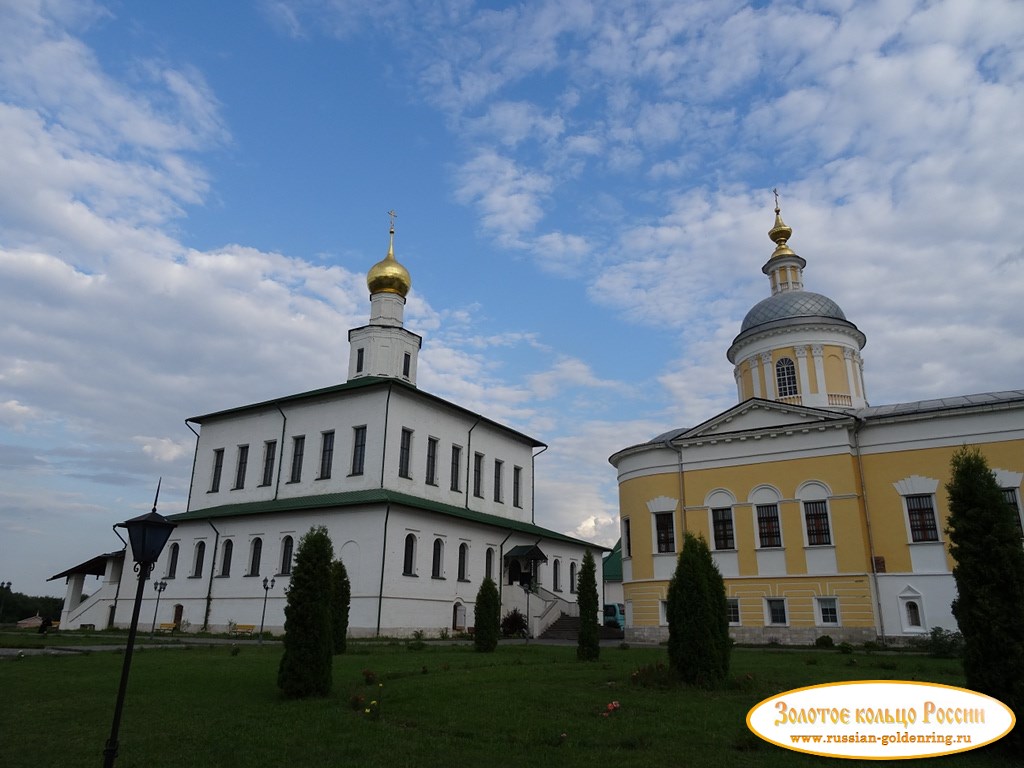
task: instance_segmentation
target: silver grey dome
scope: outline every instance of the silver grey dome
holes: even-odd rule
[[[742,322],[741,333],[762,324],[781,319],[803,317],[826,317],[845,321],[846,317],[842,310],[832,299],[817,293],[802,290],[778,293],[761,301],[749,311]]]

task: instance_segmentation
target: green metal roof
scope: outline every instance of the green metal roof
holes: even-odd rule
[[[621,542],[621,538],[616,543],[608,556],[604,559],[603,570],[603,581],[623,581]]]
[[[294,498],[223,505],[168,516],[168,520],[175,522],[216,519],[273,513],[283,513],[335,507],[350,507],[358,505],[392,503],[513,531],[586,546],[595,550],[607,552],[608,548],[578,539],[535,525],[393,491],[381,489],[324,494]]]

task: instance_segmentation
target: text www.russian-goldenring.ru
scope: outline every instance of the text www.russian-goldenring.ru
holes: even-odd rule
[[[967,734],[913,734],[906,731],[899,733],[878,735],[861,733],[844,734],[790,735],[792,744],[879,744],[883,746],[888,746],[892,744],[914,743],[923,744],[943,744],[948,747],[957,744],[971,744],[971,736]]]

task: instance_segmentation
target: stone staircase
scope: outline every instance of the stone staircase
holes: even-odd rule
[[[579,617],[568,616],[564,613],[540,635],[539,639],[547,640],[576,641],[579,633],[580,621]],[[623,630],[600,626],[599,631],[600,640],[620,640],[624,638]]]

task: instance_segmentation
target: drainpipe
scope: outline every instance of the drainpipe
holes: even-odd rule
[[[385,483],[386,450],[388,429],[390,401],[393,388],[393,383],[389,383],[386,400],[382,447],[382,455],[380,479],[380,488],[384,489]]]
[[[387,532],[391,505],[389,502],[386,506],[383,530],[383,537],[381,568],[376,629],[376,637],[380,637],[380,632],[382,612],[383,591],[385,574],[387,543]]]
[[[878,576],[875,562],[875,550],[873,542],[872,526],[865,480],[859,436],[860,431],[866,423],[861,417],[853,416],[854,420],[853,441],[859,479],[860,491],[862,497],[871,566],[872,583],[875,594],[875,605],[878,617],[880,635],[882,644],[886,644],[886,634],[880,596]]]
[[[472,433],[480,422],[481,417],[477,416],[474,423],[467,433],[467,463],[465,493],[465,509],[469,508],[471,473],[474,463],[474,459],[472,449]]]
[[[188,419],[186,419],[185,424],[188,429],[193,432],[196,438],[192,469],[192,478],[195,479],[195,469],[197,461],[198,453],[199,433],[194,430],[190,424]],[[190,510],[191,504],[192,487],[195,483],[190,483],[190,487],[187,502],[186,511]]]
[[[531,523],[535,525],[535,484],[534,480],[535,476],[535,459],[549,448],[546,444],[536,454],[532,454],[531,461],[531,476],[530,480],[531,484]]]
[[[209,518],[207,522],[215,532],[215,536],[208,583],[208,592],[206,598],[206,603],[203,626],[203,631],[209,631],[209,621],[212,605],[212,586],[216,568],[217,553],[219,542],[219,531]]]
[[[682,446],[674,447],[670,439],[664,441],[665,447],[677,453],[678,457],[678,467],[677,472],[679,488],[682,531],[684,535],[688,532],[685,496],[685,483],[683,467]]]
[[[287,419],[286,415],[278,403],[275,402],[275,406],[282,417],[282,426],[280,442],[280,450],[277,471],[277,477],[275,483],[274,500],[278,499],[279,488],[281,479],[284,451],[284,447]]]

